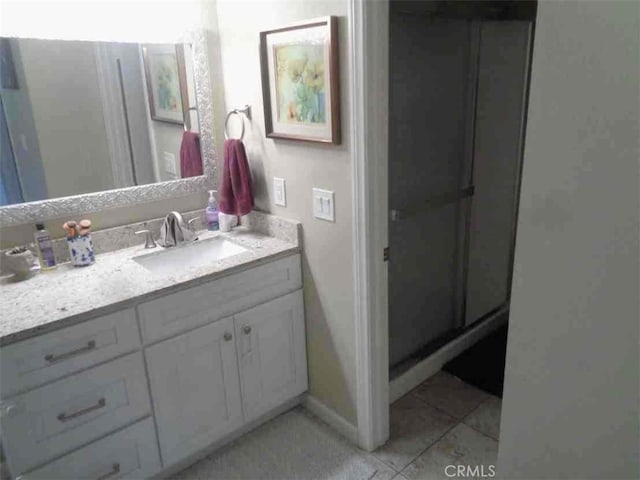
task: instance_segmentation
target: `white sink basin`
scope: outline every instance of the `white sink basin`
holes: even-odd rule
[[[173,273],[180,269],[186,269],[201,266],[245,252],[247,249],[228,240],[218,237],[186,243],[175,247],[164,249],[160,251],[142,255],[133,258],[133,260],[148,270],[155,273]]]

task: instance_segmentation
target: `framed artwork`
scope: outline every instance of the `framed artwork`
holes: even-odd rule
[[[184,105],[188,100],[184,52],[184,46],[179,44],[145,44],[143,48],[143,56],[148,97],[151,117],[154,120],[184,125],[185,117]]]
[[[338,25],[336,17],[332,16],[260,32],[260,54],[266,137],[279,138],[335,144],[341,143],[339,83]]]

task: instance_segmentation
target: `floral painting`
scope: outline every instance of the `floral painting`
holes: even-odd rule
[[[276,71],[276,84],[278,117],[280,122],[310,124],[326,124],[325,87],[325,58],[324,45],[284,45],[275,47]]]
[[[143,48],[148,97],[152,120],[183,124],[184,118],[182,99],[185,95],[186,75],[184,68],[184,53],[182,45],[147,44]]]
[[[158,107],[162,110],[173,112],[181,112],[180,88],[176,58],[171,55],[161,54],[155,56],[152,65],[152,76],[153,74],[152,84],[156,85],[158,101]]]
[[[336,17],[330,16],[302,22],[260,32],[260,55],[265,126],[265,135],[270,138],[337,144],[341,143],[340,132],[340,119],[338,21]]]

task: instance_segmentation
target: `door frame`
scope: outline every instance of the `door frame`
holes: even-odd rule
[[[363,449],[371,451],[385,443],[389,435],[388,267],[382,255],[388,244],[388,122],[389,82],[389,1],[349,0],[349,15],[351,84],[352,182],[354,276],[354,310],[356,345],[356,356],[358,445]]]

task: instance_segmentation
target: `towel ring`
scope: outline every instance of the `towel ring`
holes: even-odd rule
[[[232,115],[234,114],[238,115],[243,114],[249,119],[251,119],[251,108],[249,105],[245,105],[243,108],[238,109],[234,109],[228,112],[225,118],[224,129],[225,139],[229,139],[231,138],[228,131],[228,122]],[[243,140],[244,135],[245,131],[245,125],[244,118],[240,117],[242,122],[242,128],[239,140]]]

